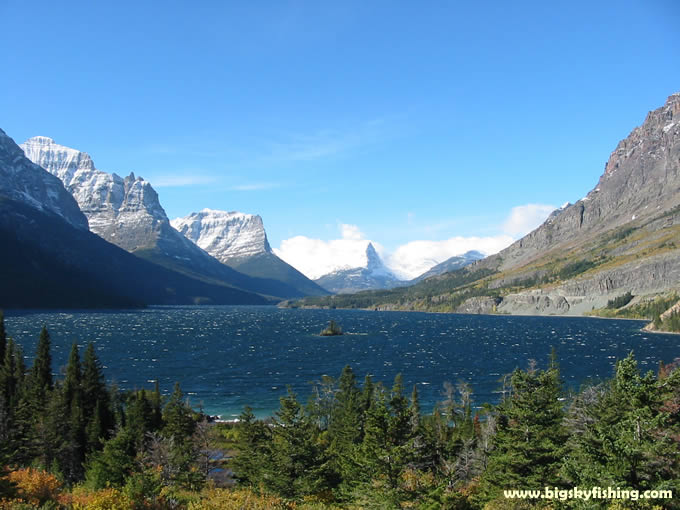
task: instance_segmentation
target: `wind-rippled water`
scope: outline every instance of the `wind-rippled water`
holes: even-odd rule
[[[52,337],[54,369],[58,374],[65,364],[73,340],[82,346],[93,341],[109,381],[116,382],[121,389],[151,388],[157,378],[164,393],[169,393],[177,380],[195,408],[201,405],[206,412],[229,419],[237,416],[249,404],[260,417],[272,414],[290,384],[303,402],[311,392],[311,381],[318,381],[325,375],[337,377],[345,365],[351,365],[360,382],[367,373],[390,387],[396,374],[402,373],[407,393],[417,384],[424,410],[431,409],[435,402],[442,400],[443,382],[467,381],[472,386],[476,405],[498,401],[502,377],[518,367],[526,368],[529,359],[537,359],[539,368],[547,366],[551,345],[555,347],[565,383],[572,389],[587,381],[611,377],[615,361],[634,350],[642,371],[656,370],[659,360],[667,363],[680,356],[680,336],[645,333],[639,330],[645,322],[588,318],[493,316],[340,310],[302,310],[267,307],[156,307],[140,310],[104,311],[35,312],[6,311],[6,329],[23,347],[30,363],[42,325],[46,324]],[[319,333],[332,318],[338,322],[346,335],[320,338]]]

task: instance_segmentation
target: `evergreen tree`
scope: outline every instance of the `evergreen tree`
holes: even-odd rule
[[[147,397],[145,390],[139,390],[128,395],[128,403],[126,409],[126,423],[125,428],[129,431],[137,446],[140,451],[143,447],[146,434],[153,430],[153,411],[151,403]],[[185,436],[177,436],[180,441]],[[168,434],[168,437],[173,436],[175,432]]]
[[[152,410],[152,430],[156,431],[161,429],[163,424],[162,411],[162,399],[158,379],[156,379],[153,392],[150,399]]]
[[[255,486],[263,482],[263,467],[266,463],[269,456],[269,442],[271,438],[268,427],[261,421],[256,419],[250,407],[246,406],[244,410],[239,417],[239,421],[237,426],[238,434],[237,447],[239,454],[233,459],[233,467],[240,484]]]
[[[116,435],[105,443],[103,449],[92,454],[88,460],[85,478],[87,485],[94,489],[99,489],[111,486],[118,487],[124,485],[126,479],[136,468],[135,456],[136,450],[135,439],[128,429],[120,429]]]
[[[356,383],[356,379],[352,370],[349,366],[345,366],[338,381],[338,388],[332,410],[328,434],[330,442],[329,453],[334,471],[338,474],[339,480],[347,481],[356,479],[357,472],[360,468],[356,461],[357,449],[362,440],[362,433],[365,414],[362,408],[361,393]]]
[[[479,496],[482,501],[497,498],[503,488],[523,487],[537,489],[547,486],[557,486],[562,484],[558,473],[564,450],[564,444],[567,438],[563,422],[564,414],[559,398],[561,394],[561,385],[558,368],[554,366],[545,371],[537,370],[532,367],[528,371],[516,370],[511,376],[512,395],[498,406],[498,426],[487,468],[482,477]]]
[[[111,409],[109,392],[106,387],[100,362],[95,353],[93,344],[89,343],[85,351],[82,366],[82,407],[86,423],[86,449],[87,453],[99,448],[101,439],[107,439],[113,431],[115,424],[113,413]]]
[[[4,314],[3,310],[0,310],[0,360],[5,360],[5,353],[7,342],[7,338],[4,320]]]
[[[167,437],[173,437],[178,444],[188,439],[194,431],[195,423],[192,417],[192,409],[185,403],[182,391],[178,382],[175,384],[173,393],[169,399],[163,411],[163,434]]]
[[[294,393],[289,387],[288,395],[280,399],[280,408],[277,412],[272,431],[271,452],[264,474],[265,484],[268,488],[281,495],[293,498],[321,492],[329,487],[329,472],[324,452],[318,440],[318,430],[304,412]]]
[[[51,434],[56,456],[55,458],[63,475],[68,481],[73,482],[81,479],[83,475],[83,463],[85,459],[86,443],[86,424],[83,409],[82,374],[79,352],[77,343],[73,342],[66,368],[65,378],[58,389],[58,396],[59,404],[50,408],[55,414],[49,418],[52,430]]]
[[[596,484],[639,489],[680,488],[680,464],[678,453],[680,394],[680,372],[658,380],[650,372],[643,376],[639,373],[633,353],[617,363],[614,379],[602,385],[584,390],[578,396],[570,408],[568,423],[570,427],[569,456],[565,458],[563,472],[566,479],[573,484]]]
[[[41,331],[31,372],[32,378],[32,384],[42,392],[53,389],[52,367],[51,348],[51,341],[49,333],[45,325]]]

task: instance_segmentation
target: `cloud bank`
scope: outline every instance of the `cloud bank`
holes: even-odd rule
[[[314,239],[303,236],[298,236],[282,241],[280,248],[273,250],[277,255],[310,278],[315,279],[336,270],[367,265],[365,251],[368,243],[372,242],[387,267],[393,271],[398,278],[409,280],[419,276],[436,265],[452,257],[461,255],[468,251],[477,250],[488,256],[498,252],[510,245],[515,240],[539,226],[556,207],[544,204],[528,204],[512,208],[507,218],[498,229],[504,233],[486,237],[472,236],[468,237],[458,236],[443,240],[415,240],[399,246],[391,253],[386,253],[381,244],[367,240],[357,225],[339,224],[341,239],[329,240]]]
[[[555,210],[555,206],[543,204],[529,204],[515,207],[511,211],[509,216],[503,224],[503,231],[507,234],[518,237],[524,236],[542,224],[551,212]]]
[[[362,266],[366,266],[366,249],[370,241],[365,239],[362,232],[356,225],[340,224],[339,227],[342,238],[328,241],[300,236],[296,236],[282,241],[280,248],[274,250],[275,254],[310,278],[315,279],[336,270]],[[381,257],[384,251],[380,244],[373,242],[374,247]]]

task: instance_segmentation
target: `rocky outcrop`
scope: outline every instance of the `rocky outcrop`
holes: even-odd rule
[[[0,194],[24,203],[39,210],[59,216],[76,228],[86,230],[88,229],[88,221],[79,208],[77,203],[64,186],[60,180],[26,158],[22,150],[5,132],[0,129]]]
[[[489,314],[496,313],[498,305],[502,302],[502,298],[497,298],[485,296],[477,297],[470,298],[465,301],[456,309],[456,313],[473,314]]]

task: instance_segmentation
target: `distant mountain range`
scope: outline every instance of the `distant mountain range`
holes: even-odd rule
[[[401,281],[386,267],[370,241],[366,245],[364,265],[341,268],[313,282],[272,253],[260,216],[207,209],[170,222],[149,182],[132,174],[125,178],[99,171],[86,153],[58,144],[48,137],[33,137],[19,147],[0,129],[0,237],[9,249],[0,250],[0,307],[133,306],[147,304],[263,304],[308,296],[292,305],[484,313],[537,314],[583,314],[630,293],[633,304],[651,296],[680,290],[680,94],[673,95],[617,146],[596,186],[583,199],[554,211],[540,227],[497,254],[484,258],[480,252],[469,252],[442,262],[412,281]]]
[[[634,129],[626,139],[620,142],[610,157],[596,186],[582,199],[557,210],[539,227],[501,252],[470,264],[463,268],[424,279],[415,285],[389,290],[303,300],[293,306],[360,307],[374,309],[419,310],[471,313],[550,314],[582,314],[607,305],[610,300],[630,292],[635,297],[631,304],[652,296],[680,290],[680,94],[670,95],[664,106],[649,113],[641,126]]]
[[[191,304],[210,303],[233,304],[267,304],[273,301],[260,295],[230,286],[194,278],[143,260],[110,243],[88,230],[88,222],[72,195],[66,190],[60,180],[26,158],[24,152],[0,129],[0,239],[4,240],[0,255],[0,307],[67,307],[135,306],[147,304]]]
[[[337,270],[313,280],[318,284],[325,289],[333,293],[350,293],[370,289],[384,289],[406,284],[397,278],[384,264],[370,241],[367,245],[365,252],[366,261],[364,266]]]
[[[51,138],[40,136],[27,140],[21,147],[29,159],[60,179],[75,199],[88,220],[91,231],[110,242],[144,259],[167,268],[207,282],[234,287],[266,296],[278,298],[298,297],[306,295],[324,295],[323,291],[301,274],[297,279],[292,278],[282,279],[270,270],[271,263],[251,264],[247,274],[222,263],[178,232],[170,223],[159,201],[158,195],[149,182],[132,174],[125,178],[98,170],[88,154],[56,143]]]

